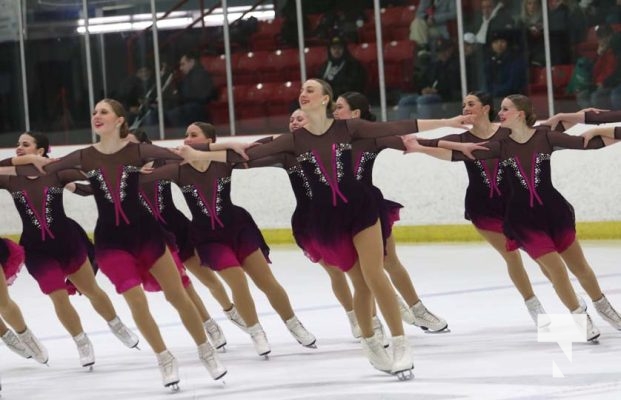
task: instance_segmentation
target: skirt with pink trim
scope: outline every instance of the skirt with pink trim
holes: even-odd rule
[[[335,204],[331,202],[315,201],[309,203],[306,215],[304,249],[327,264],[338,268],[344,271],[349,271],[357,260],[357,254],[353,242],[353,237],[362,231],[374,225],[380,217],[380,207],[377,202],[377,198],[368,187],[360,185],[358,190],[350,192],[346,202],[339,200]]]
[[[177,251],[173,248],[168,247],[170,251],[174,261],[177,270],[181,279],[182,285],[185,289],[189,286],[191,282],[184,265],[179,256]],[[162,291],[161,286],[152,274],[147,270],[141,270],[141,276],[143,289],[148,292],[155,292]]]
[[[371,190],[374,195],[379,206],[380,218],[383,239],[385,244],[386,239],[392,235],[392,228],[395,222],[400,220],[400,211],[403,207],[402,204],[389,200],[385,199],[380,189],[375,186],[371,186]]]
[[[191,241],[189,232],[190,230],[190,221],[181,211],[174,207],[169,207],[164,209],[165,211],[162,216],[166,222],[163,226],[174,235],[176,245],[181,261],[186,261],[194,255],[194,248]]]
[[[151,289],[152,277],[150,271],[153,266],[162,256],[167,248],[176,249],[173,235],[168,232],[150,215],[142,215],[130,224],[121,224],[117,226],[112,223],[98,223],[95,229],[95,244],[96,258],[100,269],[110,280],[114,285],[117,293],[123,293],[134,287],[147,284]]]
[[[321,255],[319,249],[315,248],[313,242],[307,232],[305,225],[308,220],[307,211],[303,205],[298,204],[293,213],[291,219],[292,233],[297,245],[304,253],[309,260],[314,263],[321,261]]]
[[[518,246],[526,251],[531,258],[535,259],[552,252],[562,253],[572,245],[576,236],[574,208],[565,199],[559,196],[554,202],[550,201],[546,203],[532,207],[508,207],[507,217],[505,219],[504,227],[505,235],[516,242]]]
[[[260,230],[251,216],[244,208],[234,206],[227,210],[227,217],[222,219],[224,227],[216,223],[213,227],[211,222],[193,220],[190,229],[190,238],[203,266],[207,266],[216,271],[241,265],[245,259],[257,250],[261,251],[265,258],[269,263],[269,248]]]
[[[24,264],[25,256],[24,249],[16,243],[8,239],[0,238],[0,261],[7,284],[10,285],[15,281],[19,272]]]

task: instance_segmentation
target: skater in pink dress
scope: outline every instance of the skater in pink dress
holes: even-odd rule
[[[232,165],[226,163],[198,161],[182,165],[170,164],[157,169],[153,173],[142,178],[143,183],[154,180],[171,180],[180,187],[192,214],[192,220],[190,226],[190,239],[201,262],[202,268],[211,268],[219,274],[231,288],[236,306],[247,327],[258,355],[267,355],[271,350],[264,331],[259,321],[246,278],[247,274],[260,290],[265,293],[271,305],[281,318],[295,339],[305,347],[314,347],[316,339],[300,322],[294,312],[286,292],[273,275],[268,264],[269,249],[257,225],[246,210],[233,204],[230,198]],[[208,123],[196,122],[187,127],[185,144],[197,146],[216,146],[215,128]],[[249,166],[240,164],[240,169]]]
[[[503,230],[506,236],[511,239],[545,270],[563,304],[574,314],[587,315],[586,340],[596,340],[600,334],[587,313],[585,304],[581,304],[569,280],[568,270],[576,277],[591,299],[600,316],[617,329],[621,329],[621,317],[601,291],[597,278],[585,257],[576,236],[574,211],[572,206],[552,185],[550,156],[554,151],[562,149],[597,149],[621,139],[621,128],[596,132],[597,137],[589,141],[587,137],[569,135],[551,130],[549,126],[532,127],[536,119],[530,99],[522,95],[512,95],[503,99],[499,116],[501,126],[512,130],[509,135],[499,140],[489,141],[483,145],[489,149],[474,151],[473,156],[478,160],[498,159],[500,171],[498,180],[505,180],[508,188],[503,221]],[[425,147],[420,145],[414,137],[405,141],[409,151],[426,152]],[[458,152],[444,151],[442,158],[465,161],[467,156]],[[430,145],[435,143],[422,143]]]
[[[364,337],[362,341],[365,352],[372,364],[380,370],[395,374],[403,378],[411,377],[413,366],[409,345],[404,334],[396,294],[383,269],[383,245],[379,207],[376,198],[368,187],[355,179],[352,169],[352,145],[354,141],[384,136],[400,135],[443,126],[462,126],[463,117],[447,120],[422,120],[375,123],[358,119],[334,121],[331,116],[333,110],[332,89],[326,82],[318,79],[310,79],[303,83],[299,98],[300,108],[308,115],[309,123],[292,134],[279,136],[271,142],[247,150],[250,161],[284,152],[293,154],[297,159],[310,185],[312,196],[309,200],[309,211],[305,227],[311,239],[311,244],[319,250],[321,259],[348,272],[354,284],[354,309]],[[375,298],[393,336],[392,358],[374,333],[372,328],[373,298]],[[206,157],[206,153],[186,147],[179,150],[186,160],[199,160]],[[245,160],[237,157],[238,163]]]
[[[168,235],[157,221],[150,215],[142,210],[139,194],[139,181],[140,169],[145,163],[158,159],[176,159],[180,158],[167,149],[152,145],[130,143],[125,138],[129,132],[124,109],[118,101],[106,98],[97,103],[91,118],[91,126],[100,139],[98,143],[73,152],[45,167],[46,174],[52,174],[69,169],[76,169],[86,175],[91,185],[98,210],[98,216],[95,229],[95,242],[96,258],[100,269],[113,283],[118,293],[122,294],[128,304],[135,322],[142,335],[156,354],[164,386],[176,388],[179,381],[177,361],[165,345],[159,329],[151,314],[142,284],[147,278],[155,278],[167,299],[179,314],[181,320],[197,346],[198,356],[214,379],[220,379],[228,372],[220,362],[214,349],[209,343],[198,313],[183,287],[180,275],[168,247]],[[36,168],[29,166],[16,167],[19,175],[32,175]],[[211,158],[225,158],[225,152],[211,152]]]
[[[388,273],[392,283],[401,296],[398,298],[403,321],[431,332],[441,332],[448,328],[447,322],[427,309],[418,296],[408,272],[401,262],[396,253],[396,246],[392,231],[393,224],[400,219],[400,209],[404,207],[396,202],[385,199],[379,188],[373,184],[373,167],[377,156],[384,149],[389,148],[404,150],[401,138],[394,137],[358,141],[353,149],[353,167],[356,178],[370,187],[375,195],[380,206],[380,218],[385,246],[384,268]],[[336,108],[333,114],[335,119],[343,119],[360,118],[370,121],[375,121],[375,116],[371,113],[368,100],[363,94],[356,92],[347,92],[340,95],[336,101]]]

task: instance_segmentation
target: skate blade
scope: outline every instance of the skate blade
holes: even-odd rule
[[[132,348],[140,351],[141,349],[138,345],[137,343],[135,346],[131,347]]]
[[[391,374],[397,377],[399,381],[406,381],[410,380],[414,378],[413,367],[414,369],[413,364],[410,369],[394,372]]]
[[[224,372],[219,375],[215,377],[213,377],[214,380],[218,380],[222,378],[227,374],[228,370],[225,370]],[[222,382],[224,382],[223,380]]]
[[[269,353],[271,353],[270,352],[266,353],[259,355],[259,356],[264,358],[262,359],[266,361],[270,359],[269,357]]]
[[[93,372],[94,368],[94,363],[92,364],[83,365],[83,366],[87,371],[88,372]]]
[[[317,346],[315,342],[312,343],[308,345],[304,345],[302,344],[303,347],[314,349],[317,349]]]
[[[592,344],[596,345],[600,344],[599,339],[600,335],[598,333],[598,335],[588,340],[587,342]]]
[[[174,382],[170,383],[169,383],[164,386],[168,388],[173,392],[178,392],[180,389],[179,385],[179,381]]]
[[[439,330],[430,330],[429,328],[425,327],[419,327],[425,332],[423,333],[432,334],[439,334],[450,333],[451,331],[448,327],[448,325],[443,328]]]

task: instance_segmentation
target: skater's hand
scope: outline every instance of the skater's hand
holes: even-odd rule
[[[472,160],[476,159],[473,154],[474,151],[479,150],[489,150],[489,148],[484,146],[488,141],[477,143],[455,143],[456,147],[456,150],[460,151],[467,157]]]
[[[181,165],[197,159],[200,152],[200,151],[194,149],[190,146],[186,145],[182,145],[170,150],[172,151],[179,156],[183,158]]]

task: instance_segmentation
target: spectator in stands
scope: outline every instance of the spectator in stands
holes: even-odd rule
[[[181,57],[179,64],[179,69],[182,75],[182,80],[178,83],[176,93],[175,91],[177,105],[165,113],[168,122],[170,126],[186,126],[195,121],[209,121],[206,106],[208,102],[214,99],[217,95],[211,76],[203,67],[196,53],[188,52]]]
[[[543,33],[543,17],[541,7],[541,0],[523,0],[521,10],[519,15],[516,19],[516,26],[522,36],[522,42],[528,55],[528,60],[530,65],[543,66],[545,63],[545,53]]]
[[[128,77],[122,81],[117,91],[113,97],[122,103],[125,108],[128,112],[128,124],[131,125],[142,109],[149,106],[145,104],[147,92],[152,88],[154,84],[153,71],[144,65],[137,70],[135,74]]]
[[[474,92],[479,91],[483,88],[484,80],[482,67],[484,58],[483,50],[481,44],[477,43],[475,34],[471,32],[464,33],[464,50],[466,70],[467,88],[467,92]]]
[[[454,44],[451,40],[439,37],[435,40],[433,46],[436,50],[436,59],[430,63],[420,78],[419,87],[421,88],[419,93],[405,95],[398,101],[398,119],[412,119],[412,112],[416,110],[416,118],[438,118],[458,113],[461,105],[461,88],[458,53]]]
[[[433,43],[433,39],[440,37],[448,39],[450,37],[448,28],[448,24],[456,20],[456,0],[421,0],[416,11],[416,15],[410,26],[410,33],[409,38],[417,43],[418,47],[422,49]]]
[[[328,59],[320,69],[319,77],[329,83],[333,89],[335,99],[344,92],[351,91],[364,92],[366,83],[366,73],[361,63],[349,53],[345,40],[339,36],[335,36],[330,41],[328,45],[327,52]]]
[[[611,26],[606,24],[596,26],[596,34],[598,42],[597,57],[592,72],[592,88],[578,92],[576,96],[576,101],[581,108],[594,107],[608,110],[611,106],[611,93],[613,89],[621,83],[621,76],[619,73],[619,61],[611,45],[611,40],[614,34],[614,31]]]
[[[512,94],[525,94],[527,79],[527,70],[526,61],[522,54],[516,53],[512,47],[513,41],[513,31],[496,31],[492,36],[490,42],[491,53],[486,58],[484,65],[485,91],[491,94],[495,98],[503,98]]]
[[[514,22],[510,13],[505,7],[503,2],[496,3],[496,0],[481,0],[479,11],[475,13],[471,21],[467,25],[469,31],[474,32],[478,43],[485,45],[489,44],[491,33],[498,31],[508,31],[514,29]]]
[[[575,59],[574,49],[576,44],[582,41],[586,38],[586,17],[578,6],[569,6],[568,0],[548,0],[548,12],[550,43],[551,61],[552,65],[567,64],[573,63]]]
[[[610,43],[610,47],[615,55],[617,62],[617,67],[616,76],[621,78],[621,32],[615,32],[612,37]],[[621,82],[611,91],[611,110],[621,110]]]

